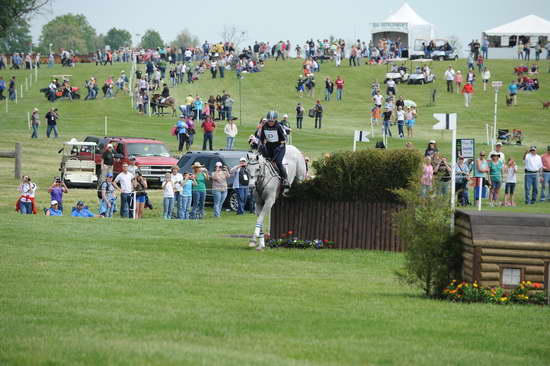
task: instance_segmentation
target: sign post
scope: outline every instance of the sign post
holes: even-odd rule
[[[498,97],[499,89],[503,86],[503,82],[501,81],[493,81],[491,84],[495,92],[494,107],[494,118],[493,125],[492,146],[492,150],[494,150],[497,139],[497,115],[498,101]]]
[[[357,151],[356,150],[357,141],[358,142],[368,142],[370,141],[367,136],[369,135],[369,132],[367,131],[356,130],[354,131],[354,135],[353,152]]]
[[[475,157],[475,139],[471,138],[469,139],[457,139],[456,144],[456,152],[457,156],[461,156],[465,159],[474,159]]]
[[[455,185],[456,179],[456,154],[457,150],[456,147],[457,113],[448,114],[450,113],[437,113],[433,114],[434,118],[440,121],[431,128],[438,130],[451,130],[452,134],[452,145],[451,152],[452,156],[451,167],[451,213],[450,228],[452,234],[454,231],[454,216],[456,201],[456,189]]]

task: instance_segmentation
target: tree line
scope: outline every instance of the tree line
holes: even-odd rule
[[[0,53],[28,52],[32,51],[48,54],[50,49],[54,52],[62,48],[72,50],[80,54],[92,53],[99,49],[103,49],[107,46],[114,50],[132,46],[132,34],[127,30],[114,27],[104,34],[98,34],[94,27],[90,25],[84,14],[74,14],[70,13],[58,16],[43,26],[38,45],[33,45],[29,21],[30,17],[46,5],[50,0],[5,0],[7,4],[0,14]],[[167,45],[158,32],[150,28],[142,35],[139,46],[146,48],[153,48],[162,47]],[[199,40],[187,30],[182,30],[169,45],[175,47],[195,47],[199,45]]]

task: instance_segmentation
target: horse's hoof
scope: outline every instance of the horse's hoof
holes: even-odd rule
[[[256,247],[256,243],[254,242],[249,242],[248,246],[252,248],[255,247]]]

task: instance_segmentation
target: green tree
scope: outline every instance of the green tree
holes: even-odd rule
[[[0,3],[0,36],[1,34],[3,39],[5,35],[13,25],[19,24],[21,20],[27,20],[29,16],[36,12],[50,1],[48,0],[2,0]]]
[[[43,26],[40,38],[40,49],[47,50],[50,43],[53,44],[54,49],[64,48],[73,50],[79,53],[89,53],[95,51],[98,46],[98,38],[95,30],[88,22],[85,16],[81,14],[73,14],[69,13],[55,18]]]
[[[6,32],[0,32],[0,53],[28,52],[29,52],[32,41],[29,24],[25,19],[20,19],[12,25]]]
[[[409,189],[400,189],[394,192],[399,195],[405,206],[395,214],[399,236],[407,245],[404,268],[396,273],[397,277],[405,283],[422,290],[425,296],[434,297],[440,297],[444,288],[452,279],[461,280],[462,250],[462,244],[450,231],[450,223],[451,211],[449,199],[441,196],[422,198],[419,193],[419,187],[415,185]]]
[[[165,46],[164,45],[164,43],[160,35],[157,31],[150,29],[146,31],[141,40],[140,47],[148,49],[152,49]]]
[[[199,45],[199,41],[198,37],[192,34],[186,29],[185,29],[178,34],[175,40],[169,44],[173,47],[196,47]]]
[[[132,41],[132,37],[129,31],[123,29],[111,28],[104,37],[104,41],[105,45],[109,45],[114,51],[123,47],[127,47],[131,46]]]

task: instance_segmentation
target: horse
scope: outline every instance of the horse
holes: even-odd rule
[[[249,247],[256,247],[257,251],[265,249],[265,239],[263,229],[263,225],[265,217],[271,210],[272,207],[281,193],[285,195],[287,191],[282,192],[282,180],[277,170],[271,161],[269,161],[259,154],[247,153],[247,172],[249,176],[249,185],[253,187],[253,193],[256,204],[255,211],[257,218],[254,232],[249,243]],[[300,182],[305,179],[307,172],[305,159],[300,151],[295,146],[289,145],[286,148],[285,156],[283,160],[287,173],[287,177],[289,184],[296,182]]]
[[[151,104],[152,106],[155,110],[157,115],[164,114],[163,109],[168,107],[172,109],[172,116],[176,116],[176,107],[177,103],[175,98],[171,96],[168,97],[163,99],[161,95],[159,94],[154,94],[152,98],[151,99]]]

